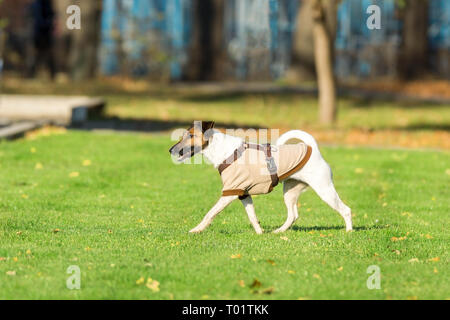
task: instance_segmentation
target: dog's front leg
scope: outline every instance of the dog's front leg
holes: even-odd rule
[[[246,211],[249,219],[254,229],[257,234],[262,234],[263,232],[256,215],[253,203],[251,196],[247,196],[247,197],[241,200],[242,204],[243,204]]]
[[[214,218],[218,214],[230,204],[230,203],[238,198],[238,196],[222,196],[218,201],[210,210],[205,216],[199,225],[188,232],[193,233],[198,233],[202,232],[205,228],[209,226]]]

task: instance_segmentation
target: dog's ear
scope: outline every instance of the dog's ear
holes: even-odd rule
[[[208,130],[213,128],[215,124],[215,122],[213,121],[203,121],[202,124],[202,132],[204,133]]]

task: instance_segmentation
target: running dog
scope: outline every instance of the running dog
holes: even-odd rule
[[[251,195],[269,193],[281,180],[283,184],[284,201],[287,208],[287,218],[284,224],[273,232],[277,233],[283,232],[290,228],[298,218],[297,202],[300,194],[310,187],[318,194],[320,198],[341,215],[345,222],[347,232],[352,231],[352,218],[351,209],[341,201],[335,189],[332,179],[332,173],[330,167],[322,157],[315,139],[308,133],[298,130],[292,130],[282,135],[276,142],[276,146],[246,143],[243,139],[222,133],[214,128],[214,122],[210,121],[206,122],[195,121],[193,125],[185,131],[180,141],[170,148],[169,152],[176,161],[183,162],[197,154],[201,154],[209,160],[219,171],[223,184],[222,196],[201,221],[190,233],[199,233],[205,230],[222,210],[235,200],[240,199],[247,213],[249,219],[256,233],[261,235],[263,231],[256,216]]]

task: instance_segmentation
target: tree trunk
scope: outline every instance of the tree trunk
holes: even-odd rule
[[[313,30],[314,22],[313,16],[314,8],[314,0],[303,0],[298,8],[297,17],[297,22],[293,38],[292,55],[291,67],[289,69],[288,78],[291,78],[296,81],[303,81],[314,80],[316,77],[316,72],[314,46],[311,45],[314,40]],[[322,4],[324,10],[326,27],[330,36],[330,39],[332,51],[332,57],[334,57],[334,43],[337,27],[337,15],[336,10],[337,4],[332,2],[340,2],[336,0],[328,0]]]
[[[313,25],[314,47],[315,64],[317,73],[317,77],[319,96],[319,121],[323,124],[332,124],[336,119],[337,114],[336,95],[336,84],[333,69],[333,48],[329,31],[326,25],[326,18],[325,11],[322,0],[314,0],[313,5]],[[333,5],[337,6],[337,4],[333,1],[328,1]]]
[[[402,35],[402,43],[399,58],[398,66],[399,76],[404,79],[417,77],[424,74],[428,69],[428,0],[407,0],[402,13],[403,26]]]
[[[73,33],[70,59],[71,71],[71,75],[74,80],[79,80],[91,78],[96,75],[98,64],[98,49],[100,40],[101,24],[101,20],[102,0],[81,0],[76,3],[81,9],[81,30],[72,30]]]
[[[66,12],[67,8],[72,4],[72,0],[58,0],[53,2],[53,4],[56,15],[55,23],[56,35],[54,42],[54,51],[53,51],[55,62],[57,72],[63,72],[67,74],[69,73],[71,68],[70,61],[71,60],[67,58],[71,56],[71,44],[72,40],[73,30],[69,30],[66,25],[66,20],[68,16]]]
[[[224,40],[224,10],[225,0],[195,0],[193,5],[194,15],[194,23],[191,48],[190,60],[185,75],[186,80],[197,81],[204,81],[219,80],[223,78],[225,57]]]

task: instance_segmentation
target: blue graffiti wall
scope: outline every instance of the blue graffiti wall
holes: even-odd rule
[[[176,79],[180,77],[183,63],[187,60],[185,49],[189,42],[191,26],[190,9],[191,1],[187,0],[104,0],[102,22],[100,59],[102,72],[107,75],[122,73],[138,76],[153,74],[169,73],[170,78]]]
[[[136,76],[162,75],[171,79],[181,79],[185,64],[188,60],[188,48],[192,33],[193,0],[105,0],[102,21],[102,40],[100,54],[101,70],[105,75],[124,74]],[[282,77],[290,65],[293,34],[295,29],[297,12],[302,0],[226,0],[225,5],[224,47],[232,66],[227,76],[236,79],[276,79]],[[398,52],[401,41],[401,23],[396,17],[396,0],[343,0],[339,6],[335,65],[337,77],[370,77],[395,75]],[[438,73],[450,75],[449,55],[450,47],[450,0],[430,0],[429,19],[429,42],[432,68]],[[370,4],[377,4],[381,9],[381,30],[369,30],[366,26],[366,21],[369,15],[366,11]]]

